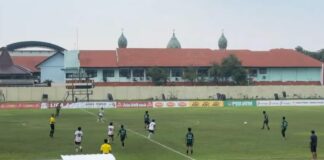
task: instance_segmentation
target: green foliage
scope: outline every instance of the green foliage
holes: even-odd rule
[[[183,79],[189,80],[190,82],[194,82],[198,77],[197,71],[196,68],[192,67],[188,67],[184,69],[184,72]]]
[[[324,49],[322,49],[318,51],[315,52],[306,50],[301,47],[302,46],[298,46],[294,49],[297,51],[304,54],[316,59],[320,61],[324,62]]]
[[[153,67],[155,68],[149,68],[147,72],[147,75],[152,78],[152,82],[157,85],[165,85],[167,82],[167,80],[169,76],[169,74],[167,69],[163,68]]]
[[[222,60],[221,67],[222,75],[224,76],[225,80],[228,80],[230,77],[235,83],[236,84],[245,84],[247,80],[247,74],[245,70],[242,66],[240,61],[239,60],[236,56],[231,54],[231,55]]]
[[[209,67],[209,73],[211,77],[212,77],[214,82],[218,82],[222,79],[223,75],[223,73],[221,69],[221,66],[218,64],[214,63],[210,69]]]
[[[221,63],[221,67],[223,74],[223,75],[226,80],[232,76],[234,74],[235,70],[241,68],[241,63],[236,56],[235,56],[231,54],[231,55],[227,56],[229,57],[224,58],[222,62]]]
[[[49,79],[46,80],[42,83],[46,83],[47,85],[47,86],[51,87],[51,85],[53,81]]]
[[[234,70],[233,69],[232,75],[233,73],[232,77],[235,83],[241,85],[245,85],[247,82],[247,75],[246,70],[242,67],[240,67],[238,68]]]

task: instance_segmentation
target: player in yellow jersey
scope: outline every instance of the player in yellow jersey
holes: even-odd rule
[[[55,123],[55,119],[54,114],[52,114],[49,120],[51,130],[50,131],[50,135],[49,135],[52,139],[54,135]]]
[[[101,145],[100,149],[101,153],[106,154],[111,153],[112,149],[110,144],[108,144],[108,140],[106,139],[104,139],[104,144]]]

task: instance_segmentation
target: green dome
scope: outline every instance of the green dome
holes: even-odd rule
[[[122,33],[118,40],[118,47],[121,48],[127,48],[127,40],[123,33]]]
[[[177,38],[176,37],[174,32],[173,35],[169,42],[168,41],[167,48],[181,48],[181,45]]]
[[[224,33],[223,32],[218,42],[219,49],[226,49],[227,47],[227,40],[225,36],[224,37]]]

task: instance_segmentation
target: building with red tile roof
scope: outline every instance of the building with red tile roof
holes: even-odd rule
[[[147,68],[158,67],[168,68],[170,72],[169,80],[177,82],[187,82],[182,77],[184,68],[189,67],[194,67],[203,72],[208,72],[208,69],[215,63],[220,64],[222,60],[232,54],[236,56],[241,62],[242,66],[248,70],[249,74],[249,78],[256,82],[272,82],[277,84],[279,82],[306,82],[319,83],[321,80],[322,62],[291,49],[274,49],[267,51],[235,50],[227,50],[223,49],[219,50],[203,49],[190,49],[168,48],[118,48],[115,50],[83,50],[79,51],[79,57],[80,67],[82,70],[95,76],[93,79],[97,82],[147,82],[151,80],[146,75]]]
[[[230,55],[236,56],[248,73],[248,79],[253,82],[260,84],[293,84],[297,83],[304,84],[318,84],[323,81],[323,75],[322,62],[291,49],[273,49],[266,51],[237,50],[227,49],[228,42],[223,32],[218,42],[219,49],[215,50],[204,48],[196,49],[186,48],[182,48],[180,43],[174,32],[166,48],[127,48],[127,40],[123,32],[118,40],[118,48],[114,50],[84,50],[62,51],[63,54],[55,54],[58,47],[52,44],[35,42],[27,42],[13,46],[14,49],[36,45],[54,50],[50,55],[13,55],[13,62],[29,70],[34,73],[40,73],[41,79],[56,79],[56,81],[63,81],[68,80],[78,75],[84,75],[88,76],[96,82],[123,83],[148,83],[152,81],[147,74],[147,70],[154,67],[161,67],[167,69],[169,75],[168,82],[189,82],[183,78],[185,68],[194,67],[199,75],[203,75],[203,77],[195,81],[209,82],[213,80],[208,71],[213,64],[220,64],[224,59]]]

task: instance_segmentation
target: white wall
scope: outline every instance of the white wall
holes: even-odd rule
[[[278,93],[281,97],[283,91],[286,91],[288,98],[311,98],[320,97],[324,98],[324,86],[179,86],[175,87],[143,86],[120,86],[118,87],[97,87],[93,89],[94,95],[89,96],[91,100],[107,100],[107,93],[111,93],[115,99],[133,100],[154,98],[156,97],[160,99],[163,93],[167,98],[173,95],[181,99],[208,99],[218,93],[226,94],[227,98],[243,99],[245,97],[263,99],[274,99],[274,93]],[[42,94],[48,94],[50,101],[62,101],[66,95],[66,91],[65,86],[54,86],[52,87],[12,87],[0,88],[3,92],[7,101],[40,101]],[[85,96],[79,96],[78,99],[85,99]],[[69,100],[71,100],[70,96]]]

